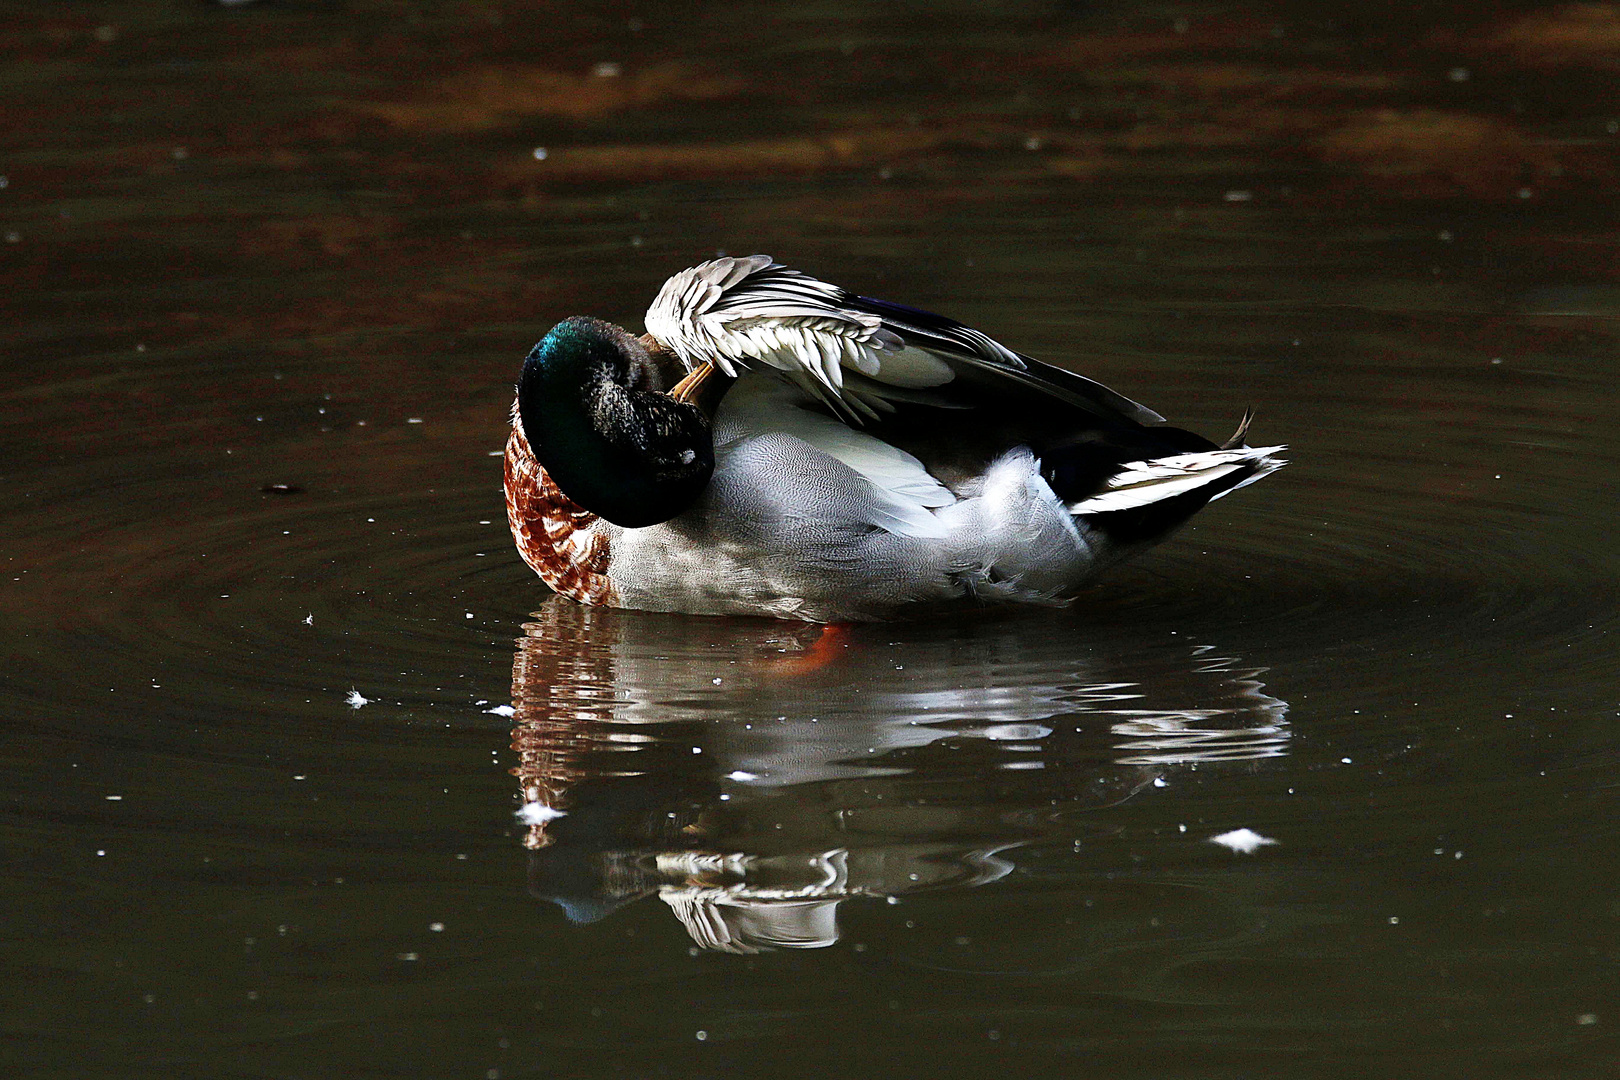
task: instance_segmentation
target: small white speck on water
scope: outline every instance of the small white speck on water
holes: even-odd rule
[[[1224,196],[1224,201],[1232,203],[1247,202],[1253,200],[1253,192],[1248,190],[1239,190],[1228,190]]]
[[[532,156],[534,160],[543,161],[547,159],[548,155],[548,151],[546,147],[535,147],[532,151]]]
[[[309,612],[303,620],[304,625],[313,626],[313,614]]]
[[[702,753],[703,751],[701,747],[694,746],[691,749],[692,754],[697,755]]]
[[[1459,66],[1451,68],[1448,72],[1447,76],[1450,81],[1459,83],[1469,81],[1471,74],[1469,68]]]
[[[402,952],[395,955],[398,960],[409,962],[419,960],[419,954],[415,952]]]
[[[307,779],[307,776],[304,774],[296,774],[291,778],[296,781],[303,781]]]
[[[622,74],[622,66],[616,62],[607,61],[595,64],[592,69],[593,76],[600,78],[610,78],[617,77]]]
[[[1209,837],[1208,842],[1226,847],[1236,853],[1251,854],[1260,847],[1279,844],[1277,840],[1263,836],[1246,827]]]
[[[1156,777],[1151,784],[1156,788],[1163,788],[1168,786],[1166,781],[1161,777]]]
[[[721,677],[714,677],[711,681],[712,685],[716,685],[717,686],[722,684],[723,680]]]
[[[475,618],[474,613],[470,612],[466,612],[464,617],[469,620]]]
[[[1343,757],[1339,760],[1344,764],[1352,764],[1353,762],[1352,758],[1348,757]]]
[[[707,1031],[703,1030],[697,1030],[694,1037],[699,1041],[706,1041],[708,1037]]]
[[[122,801],[123,795],[105,795],[106,801]]]
[[[424,423],[423,418],[417,417],[411,417],[406,420],[407,424],[419,425]]]
[[[98,857],[103,857],[107,854],[105,849],[97,849],[95,853]]]
[[[1598,1021],[1597,1015],[1593,1013],[1584,1013],[1578,1015],[1575,1019],[1575,1023],[1580,1026],[1588,1026],[1595,1025]]]
[[[444,931],[445,927],[445,923],[436,921],[429,924],[429,928],[430,932],[440,933]]]
[[[1388,923],[1391,925],[1398,925],[1400,919],[1396,916],[1390,916],[1388,919]]]
[[[371,699],[366,698],[355,689],[351,689],[344,701],[354,709],[358,709],[370,703]]]

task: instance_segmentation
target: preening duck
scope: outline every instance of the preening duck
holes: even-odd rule
[[[673,275],[655,296],[642,337],[600,320],[576,316],[557,324],[527,356],[520,375],[505,459],[507,514],[520,554],[552,589],[586,603],[689,613],[766,615],[823,622],[896,617],[909,608],[963,601],[1063,604],[1102,569],[1163,539],[1206,504],[1279,468],[1281,446],[1250,448],[1244,442],[1249,416],[1224,445],[1166,424],[1160,415],[1088,378],[1033,360],[948,317],[852,294],[759,255],[713,260]]]

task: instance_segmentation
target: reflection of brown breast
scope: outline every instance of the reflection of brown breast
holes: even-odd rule
[[[617,606],[619,598],[608,576],[611,553],[607,535],[589,530],[599,517],[577,505],[562,492],[534,458],[520,427],[515,422],[505,453],[504,483],[509,524],[522,559],[555,591],[585,604]]]

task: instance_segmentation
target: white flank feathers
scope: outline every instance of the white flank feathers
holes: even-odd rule
[[[854,470],[872,487],[867,508],[875,523],[900,536],[938,539],[947,536],[944,524],[930,511],[956,503],[956,497],[926,470],[922,462],[910,453],[823,414],[801,407],[808,403],[790,387],[771,378],[753,377],[739,381],[727,397],[725,407],[728,423],[745,432],[770,431],[793,436]]]
[[[1241,469],[1254,468],[1254,473],[1229,490],[1245,486],[1286,463],[1269,455],[1287,448],[1280,446],[1205,451],[1127,463],[1108,480],[1104,491],[1068,505],[1071,514],[1094,514],[1140,507],[1205,487]]]

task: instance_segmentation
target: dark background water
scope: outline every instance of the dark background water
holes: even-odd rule
[[[289,0],[236,6],[159,2],[0,4],[0,644],[0,1072],[21,1077],[703,1076],[1603,1077],[1620,1071],[1616,473],[1620,6],[1597,5],[659,5]],[[498,453],[519,358],[558,317],[587,312],[632,325],[665,275],[719,251],[766,253],[857,290],[951,313],[1025,351],[1096,376],[1184,425],[1222,438],[1247,404],[1294,462],[1060,611],[842,629],[593,611],[552,600],[513,554],[500,507]],[[1207,840],[1242,827],[1277,841],[1244,856]],[[568,816],[529,826],[512,812],[537,794]],[[750,951],[782,937],[826,948]]]

